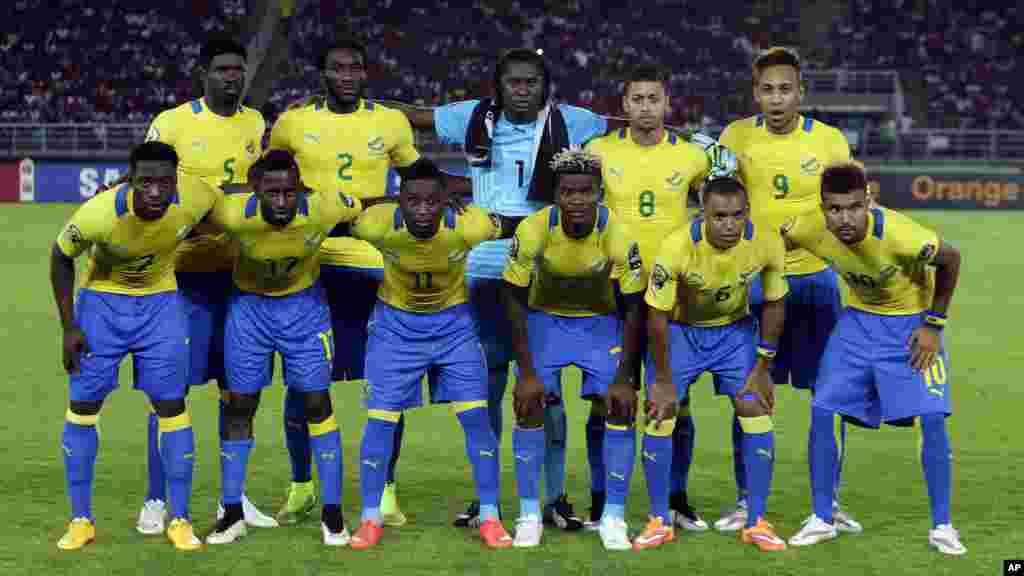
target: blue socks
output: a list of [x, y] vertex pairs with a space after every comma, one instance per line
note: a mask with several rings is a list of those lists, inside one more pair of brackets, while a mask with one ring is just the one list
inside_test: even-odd
[[949, 438], [945, 425], [945, 414], [928, 414], [920, 417], [920, 425], [923, 443], [921, 457], [928, 493], [933, 523], [933, 527], [950, 523], [951, 491], [951, 471], [952, 457]]
[[816, 516], [829, 523], [833, 523], [833, 499], [836, 489], [836, 483], [838, 463], [838, 453], [834, 433], [834, 422], [837, 414], [828, 410], [812, 406], [809, 454], [808, 454], [811, 479], [813, 512]]
[[676, 418], [672, 439], [672, 457], [670, 493], [686, 493], [688, 485], [688, 475], [693, 457], [695, 442], [695, 426], [689, 410], [689, 405], [687, 404], [679, 407], [679, 413]]
[[635, 460], [636, 444], [634, 427], [610, 424], [606, 424], [604, 443], [604, 460], [606, 472], [606, 496], [604, 514], [610, 517], [622, 517], [629, 491], [630, 483]]
[[457, 416], [465, 434], [466, 451], [472, 466], [480, 504], [480, 517], [482, 521], [498, 517], [498, 508], [500, 489], [500, 462], [498, 458], [498, 443], [491, 427], [492, 421], [484, 402], [455, 403]]
[[66, 483], [71, 506], [71, 517], [93, 520], [91, 501], [94, 471], [98, 448], [98, 436], [96, 428], [97, 416], [85, 416], [74, 414], [68, 410], [62, 438], [62, 448], [64, 456]]
[[246, 475], [248, 458], [254, 444], [254, 439], [244, 440], [222, 440], [221, 447], [222, 495], [222, 502], [225, 507], [232, 504], [240, 504]]
[[520, 516], [534, 515], [540, 518], [539, 489], [540, 475], [545, 446], [545, 427], [527, 429], [516, 426], [513, 430], [513, 449], [518, 493], [520, 500]]
[[[361, 447], [360, 460], [360, 472], [362, 503], [363, 507], [362, 520], [370, 520], [379, 525], [384, 525], [379, 507], [388, 473], [387, 467], [392, 457], [396, 430], [401, 416], [393, 412], [381, 414], [388, 419], [371, 416], [367, 420]], [[393, 421], [394, 415], [399, 417]]]
[[545, 406], [544, 414], [545, 418], [545, 450], [544, 459], [546, 504], [551, 506], [565, 491], [565, 483], [567, 424], [565, 410], [561, 398], [555, 403], [550, 403]]
[[588, 461], [590, 468], [591, 493], [604, 493], [606, 488], [606, 477], [603, 451], [606, 421], [606, 417], [591, 412], [586, 423], [586, 440]]
[[[171, 519], [189, 519], [189, 507], [192, 488], [194, 465], [194, 436], [189, 414], [185, 412], [177, 416], [159, 419], [160, 437], [159, 442], [163, 458], [163, 465], [166, 476], [169, 495], [169, 515]], [[244, 468], [241, 477], [244, 482]]]
[[159, 441], [159, 427], [157, 415], [152, 411], [148, 414], [147, 431], [147, 461], [148, 483], [146, 501], [153, 500], [166, 501], [166, 483]]
[[320, 484], [321, 499], [324, 506], [340, 506], [342, 491], [343, 465], [341, 436], [333, 413], [320, 423], [308, 422], [310, 446], [316, 461]]
[[748, 528], [755, 526], [764, 515], [771, 486], [774, 455], [774, 437], [772, 417], [765, 415], [756, 417], [739, 417], [738, 420], [743, 430], [742, 449], [749, 493], [748, 500], [749, 509], [747, 523]]
[[670, 420], [665, 422], [658, 428], [653, 421], [648, 422], [643, 439], [641, 459], [644, 469], [650, 505], [650, 516], [655, 517], [661, 517], [664, 526], [672, 526], [672, 519], [669, 512], [669, 499], [672, 470], [675, 466], [673, 462], [674, 454], [673, 439], [676, 420]]
[[309, 428], [305, 414], [305, 402], [303, 394], [288, 387], [285, 395], [283, 412], [284, 420], [285, 438], [292, 470], [292, 482], [303, 483], [311, 481], [312, 453]]

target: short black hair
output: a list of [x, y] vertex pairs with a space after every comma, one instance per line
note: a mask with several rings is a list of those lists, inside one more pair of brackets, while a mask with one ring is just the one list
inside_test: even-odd
[[547, 103], [550, 96], [551, 80], [551, 75], [543, 56], [534, 49], [524, 48], [516, 48], [504, 52], [496, 64], [493, 81], [495, 90], [495, 102], [498, 108], [503, 108], [503, 101], [501, 85], [501, 78], [507, 71], [509, 64], [514, 63], [526, 63], [534, 65], [542, 75], [543, 88], [542, 93], [542, 103]]
[[323, 47], [319, 56], [318, 62], [320, 71], [326, 70], [328, 56], [333, 52], [341, 50], [350, 51], [360, 56], [365, 67], [368, 63], [368, 54], [366, 45], [357, 39], [352, 37], [346, 37], [330, 43]]
[[624, 86], [626, 92], [632, 83], [637, 82], [657, 82], [662, 84], [667, 92], [668, 86], [668, 75], [664, 68], [656, 64], [648, 63], [633, 66]]
[[140, 161], [149, 161], [170, 162], [176, 169], [179, 163], [179, 158], [174, 148], [166, 143], [154, 140], [143, 143], [133, 148], [130, 154], [129, 163], [130, 169], [133, 173]]
[[447, 180], [447, 175], [431, 160], [421, 156], [420, 158], [408, 166], [396, 169], [401, 179], [400, 189], [403, 190], [406, 182], [418, 180], [432, 180], [437, 182], [442, 189], [446, 188]]
[[248, 178], [251, 180], [260, 180], [266, 172], [273, 171], [286, 171], [295, 170], [297, 174], [299, 169], [294, 156], [291, 152], [283, 149], [270, 149], [251, 166], [248, 172]]
[[856, 190], [862, 190], [868, 193], [868, 181], [866, 172], [862, 164], [854, 161], [833, 164], [826, 167], [821, 177], [821, 193], [846, 194]]
[[738, 179], [730, 177], [717, 177], [709, 180], [704, 184], [701, 190], [701, 205], [706, 206], [708, 198], [712, 195], [728, 196], [735, 195], [741, 196], [745, 202], [749, 202], [746, 188]]
[[797, 72], [798, 78], [801, 78], [802, 70], [801, 60], [796, 51], [785, 47], [772, 47], [760, 53], [755, 59], [753, 63], [753, 76], [755, 83], [763, 70], [769, 67], [776, 66], [792, 66]]
[[235, 54], [241, 56], [243, 60], [247, 60], [247, 50], [241, 43], [232, 37], [223, 35], [218, 35], [210, 38], [202, 48], [200, 54], [200, 63], [208, 71], [212, 61], [216, 56], [224, 54]]

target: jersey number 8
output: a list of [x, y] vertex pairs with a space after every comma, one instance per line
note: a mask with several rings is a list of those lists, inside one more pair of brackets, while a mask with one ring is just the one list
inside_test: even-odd
[[641, 217], [649, 217], [653, 215], [655, 211], [655, 193], [649, 190], [645, 190], [640, 193], [638, 197], [639, 202], [638, 205], [638, 211]]

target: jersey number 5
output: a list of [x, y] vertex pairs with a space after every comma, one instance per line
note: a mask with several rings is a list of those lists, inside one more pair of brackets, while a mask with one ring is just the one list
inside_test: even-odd
[[235, 174], [234, 169], [234, 165], [236, 158], [232, 157], [225, 160], [223, 166], [225, 176], [223, 182], [222, 180], [222, 185], [231, 184], [234, 180]]
[[783, 174], [777, 174], [773, 179], [773, 186], [775, 190], [774, 198], [780, 199], [786, 197], [790, 189], [789, 186], [788, 177]]

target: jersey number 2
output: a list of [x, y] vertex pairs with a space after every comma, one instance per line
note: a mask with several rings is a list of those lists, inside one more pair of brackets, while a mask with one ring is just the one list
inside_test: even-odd
[[338, 154], [338, 159], [340, 163], [338, 170], [338, 178], [343, 181], [348, 181], [352, 180], [352, 176], [346, 173], [350, 170], [353, 163], [353, 158], [351, 154], [345, 153]]

